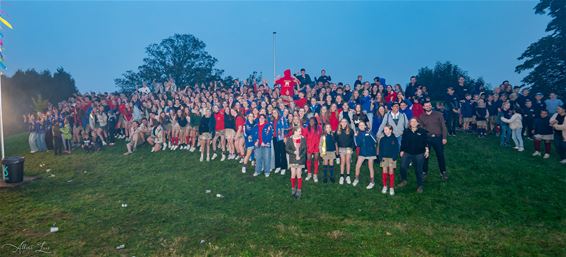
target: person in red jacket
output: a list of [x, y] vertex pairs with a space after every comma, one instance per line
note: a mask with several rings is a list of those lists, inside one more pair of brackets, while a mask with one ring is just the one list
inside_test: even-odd
[[418, 118], [424, 113], [424, 109], [422, 104], [421, 104], [417, 98], [416, 97], [413, 101], [413, 106], [412, 104], [411, 108], [413, 115], [414, 118]]
[[217, 148], [217, 141], [220, 140], [220, 146], [222, 154], [221, 161], [224, 161], [226, 157], [224, 153], [225, 147], [225, 137], [224, 133], [225, 125], [224, 121], [225, 117], [224, 109], [219, 109], [218, 105], [213, 107], [214, 112], [213, 117], [214, 115], [215, 123], [215, 130], [216, 132], [212, 142], [213, 152], [212, 160], [214, 160], [217, 156], [216, 152]]
[[303, 92], [299, 92], [299, 99], [295, 100], [294, 101], [295, 106], [298, 108], [302, 108], [307, 104], [307, 100], [304, 96], [304, 94]]
[[279, 84], [281, 87], [281, 91], [280, 93], [285, 102], [289, 102], [293, 100], [292, 99], [294, 95], [294, 88], [301, 83], [300, 82], [296, 77], [295, 77], [291, 75], [291, 73], [290, 69], [286, 69], [284, 72], [284, 76], [280, 78], [275, 81], [275, 84]]
[[[322, 133], [322, 129], [318, 124], [317, 118], [311, 117], [308, 124], [306, 128], [303, 129], [303, 136], [305, 137], [307, 145], [307, 160], [306, 164], [307, 168], [307, 176], [306, 181], [309, 181], [312, 177], [314, 182], [317, 183], [319, 178], [317, 178], [319, 163], [319, 148], [320, 138]], [[312, 162], [314, 162], [314, 178], [312, 175]]]

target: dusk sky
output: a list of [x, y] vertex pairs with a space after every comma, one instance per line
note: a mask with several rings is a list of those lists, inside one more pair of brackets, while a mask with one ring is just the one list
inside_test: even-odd
[[507, 1], [493, 2], [483, 1], [351, 2], [178, 2], [144, 1], [98, 2], [2, 1], [5, 17], [15, 26], [13, 31], [4, 31], [4, 52], [9, 76], [19, 69], [53, 70], [60, 66], [72, 74], [80, 91], [113, 91], [117, 89], [113, 81], [127, 70], [135, 70], [145, 55], [145, 47], [177, 33], [191, 33], [205, 42], [207, 51], [219, 60], [218, 67], [225, 70], [225, 74], [245, 79], [252, 71], [262, 71], [265, 77], [272, 79], [272, 32], [277, 31], [277, 70], [280, 75], [285, 67], [294, 70], [304, 67], [311, 76], [318, 76], [322, 67], [337, 82], [352, 83], [359, 73], [369, 80], [377, 75], [385, 77], [389, 83], [407, 83], [409, 76], [414, 75], [421, 66], [432, 66], [438, 61], [450, 61], [467, 70], [472, 77], [483, 76], [487, 83], [495, 85], [506, 79], [517, 85], [525, 74], [514, 73], [519, 57], [529, 44], [543, 36], [548, 19], [546, 15], [534, 15], [535, 1]]

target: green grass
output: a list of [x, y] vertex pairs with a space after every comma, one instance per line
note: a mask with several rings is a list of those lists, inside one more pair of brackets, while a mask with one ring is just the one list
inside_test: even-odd
[[[291, 199], [289, 176], [252, 177], [250, 173], [242, 175], [236, 162], [198, 163], [198, 154], [185, 151], [150, 154], [146, 145], [130, 156], [122, 157], [123, 143], [95, 154], [88, 154], [78, 151], [71, 155], [56, 157], [51, 153], [27, 154], [27, 135], [17, 135], [6, 140], [9, 155], [24, 155], [26, 175], [40, 175], [41, 179], [21, 187], [0, 190], [0, 244], [18, 244], [24, 240], [32, 244], [45, 242], [52, 254], [25, 252], [21, 255], [36, 256], [335, 256], [566, 256], [566, 168], [558, 163], [554, 155], [549, 161], [531, 157], [529, 147], [525, 153], [517, 153], [508, 148], [501, 149], [496, 139], [480, 139], [470, 136], [450, 137], [447, 152], [449, 182], [442, 182], [437, 174], [436, 161], [431, 161], [431, 175], [427, 178], [423, 195], [415, 194], [414, 172], [410, 173], [409, 187], [398, 189], [394, 197], [381, 195], [379, 186], [370, 191], [364, 189], [369, 177], [366, 166], [362, 168], [361, 184], [356, 188], [345, 185], [305, 182], [301, 201]], [[0, 249], [0, 256], [20, 256], [5, 247]], [[60, 229], [58, 233], [49, 233], [49, 228], [55, 222]], [[114, 248], [121, 244], [127, 245], [122, 251]], [[55, 177], [49, 177], [46, 168], [50, 168]], [[225, 198], [215, 198], [216, 193], [222, 194]], [[40, 168], [39, 163], [46, 163], [48, 167]], [[121, 209], [122, 200], [129, 205]], [[376, 176], [376, 182], [380, 186], [380, 176]]]

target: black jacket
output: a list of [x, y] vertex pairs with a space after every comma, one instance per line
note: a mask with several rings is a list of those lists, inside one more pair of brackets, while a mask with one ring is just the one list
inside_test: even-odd
[[427, 145], [427, 136], [428, 132], [422, 128], [418, 128], [414, 133], [409, 127], [403, 133], [401, 147], [401, 151], [409, 154], [416, 155], [425, 153]]

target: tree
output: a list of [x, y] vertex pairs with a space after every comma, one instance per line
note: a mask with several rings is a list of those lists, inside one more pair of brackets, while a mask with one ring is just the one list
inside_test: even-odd
[[10, 114], [4, 116], [5, 127], [8, 133], [15, 131], [21, 131], [23, 124], [21, 120], [21, 115], [35, 111], [44, 111], [49, 103], [55, 104], [63, 100], [68, 98], [74, 94], [78, 93], [74, 80], [71, 75], [62, 68], [58, 68], [56, 72], [52, 74], [48, 71], [39, 72], [33, 69], [24, 71], [20, 70], [16, 71], [11, 77], [2, 76], [2, 102], [4, 109], [4, 114]]
[[467, 72], [463, 70], [458, 66], [449, 62], [442, 63], [437, 61], [433, 69], [426, 67], [419, 69], [417, 77], [419, 86], [420, 85], [426, 86], [432, 99], [441, 99], [445, 96], [447, 88], [451, 86], [453, 87], [457, 86], [457, 83], [460, 76], [464, 76], [467, 85], [473, 88], [479, 88], [480, 85], [484, 85], [484, 81], [483, 78], [474, 79], [467, 75]]
[[139, 66], [137, 73], [131, 70], [124, 73], [121, 78], [115, 79], [115, 82], [120, 89], [126, 92], [134, 90], [142, 81], [150, 83], [154, 80], [163, 82], [172, 77], [180, 88], [197, 83], [201, 83], [211, 81], [222, 80], [223, 70], [215, 68], [218, 59], [213, 57], [205, 50], [206, 44], [191, 34], [176, 34], [163, 40], [158, 44], [152, 44], [146, 47], [146, 51], [147, 57], [143, 59], [143, 64]]
[[516, 67], [516, 71], [518, 74], [529, 70], [529, 74], [521, 81], [531, 86], [534, 91], [546, 93], [554, 92], [566, 98], [566, 0], [541, 0], [534, 8], [536, 14], [548, 14], [552, 19], [548, 24], [545, 31], [550, 34], [543, 37], [536, 42], [532, 43], [518, 59], [524, 62]]

